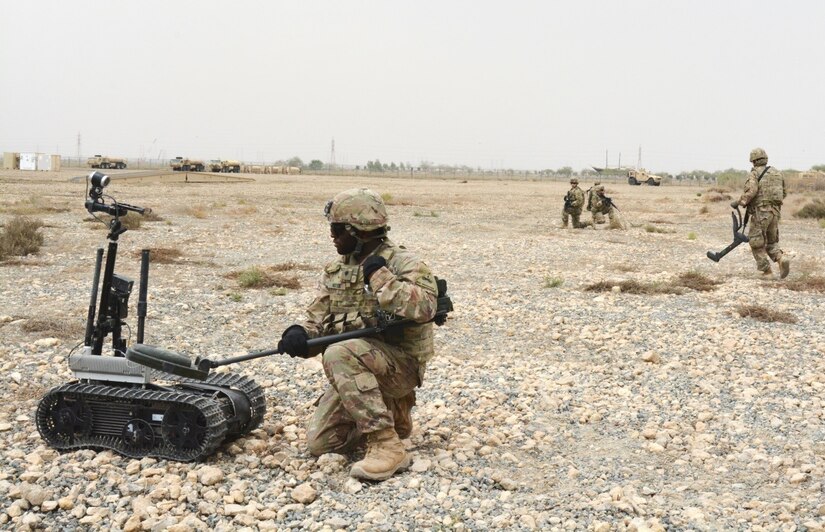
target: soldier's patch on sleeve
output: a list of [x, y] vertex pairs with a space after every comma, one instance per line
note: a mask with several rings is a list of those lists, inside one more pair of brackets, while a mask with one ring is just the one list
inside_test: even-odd
[[366, 391], [378, 388], [378, 382], [375, 376], [371, 373], [361, 373], [354, 377], [355, 384], [359, 391]]
[[422, 275], [416, 279], [415, 283], [423, 288], [431, 291], [435, 293], [437, 292], [437, 287], [436, 282], [434, 277], [431, 273], [427, 273]]

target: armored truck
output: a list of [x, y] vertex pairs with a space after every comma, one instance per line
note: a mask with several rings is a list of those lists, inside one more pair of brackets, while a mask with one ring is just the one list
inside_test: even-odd
[[190, 171], [197, 172], [203, 172], [206, 166], [203, 160], [195, 160], [182, 157], [177, 157], [169, 162], [173, 171], [182, 171], [186, 172]]
[[87, 163], [91, 168], [110, 169], [127, 169], [126, 159], [109, 157], [100, 155], [95, 155], [92, 157], [88, 158]]

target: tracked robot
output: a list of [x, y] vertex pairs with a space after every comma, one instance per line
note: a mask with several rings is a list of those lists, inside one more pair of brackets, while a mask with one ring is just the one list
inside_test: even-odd
[[[95, 171], [87, 177], [88, 196], [84, 207], [96, 218], [98, 213], [110, 215], [106, 261], [102, 269], [104, 251], [101, 247], [97, 252], [84, 343], [68, 357], [69, 366], [77, 380], [51, 389], [39, 402], [36, 413], [36, 422], [39, 433], [50, 446], [62, 450], [87, 448], [108, 449], [129, 457], [139, 458], [147, 456], [182, 461], [201, 460], [212, 453], [223, 443], [247, 434], [261, 424], [265, 411], [265, 399], [261, 387], [252, 379], [228, 372], [203, 376], [199, 373], [179, 371], [172, 374], [131, 361], [126, 355], [134, 348], [146, 355], [180, 362], [188, 357], [166, 350], [143, 345], [146, 313], [150, 250], [142, 250], [137, 315], [136, 345], [129, 347], [122, 333], [128, 313], [128, 301], [135, 281], [115, 272], [119, 238], [126, 230], [120, 219], [128, 214], [143, 215], [151, 209], [118, 202], [103, 192], [111, 178]], [[111, 350], [103, 346], [111, 335]]]

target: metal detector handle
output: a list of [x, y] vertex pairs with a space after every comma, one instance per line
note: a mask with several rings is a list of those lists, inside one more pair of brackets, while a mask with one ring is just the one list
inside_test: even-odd
[[[385, 331], [389, 327], [371, 327], [369, 328], [359, 329], [338, 334], [324, 336], [311, 339], [307, 341], [308, 348], [319, 347], [324, 347], [341, 341], [375, 335]], [[207, 359], [202, 359], [198, 358], [194, 363], [201, 369], [208, 369], [240, 362], [264, 357], [276, 354], [285, 354], [276, 348], [272, 349], [253, 352], [247, 354], [215, 361]], [[391, 327], [413, 323], [413, 320], [405, 320], [393, 323]]]

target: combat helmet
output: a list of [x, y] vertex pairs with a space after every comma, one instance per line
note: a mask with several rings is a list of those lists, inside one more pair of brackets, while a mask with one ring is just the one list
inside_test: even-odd
[[767, 162], [768, 156], [764, 149], [760, 148], [754, 148], [750, 153], [749, 159], [751, 163], [753, 163], [758, 160], [763, 159]]
[[571, 178], [569, 182], [571, 183], [569, 184], [576, 184], [576, 186], [579, 182], [577, 178]]
[[324, 212], [329, 223], [341, 223], [363, 231], [372, 231], [386, 226], [388, 217], [385, 205], [381, 197], [371, 190], [364, 188], [357, 188], [344, 191], [338, 194], [326, 204]]

